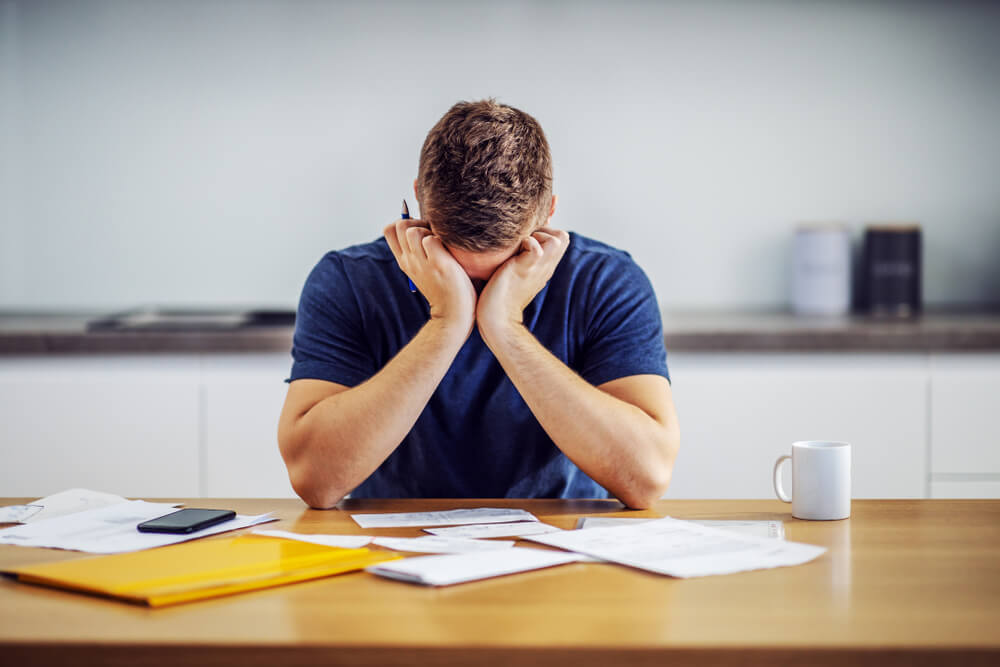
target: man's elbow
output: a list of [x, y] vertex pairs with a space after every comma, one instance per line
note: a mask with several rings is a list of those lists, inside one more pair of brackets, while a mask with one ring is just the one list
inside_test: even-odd
[[321, 510], [327, 510], [332, 509], [343, 499], [344, 495], [340, 494], [322, 494], [310, 495], [299, 493], [300, 498], [312, 509]]
[[649, 508], [665, 494], [670, 482], [670, 468], [665, 468], [664, 470], [650, 471], [640, 480], [635, 480], [625, 492], [619, 495], [618, 499], [630, 509], [644, 510]]
[[321, 479], [315, 466], [311, 465], [300, 444], [293, 441], [288, 432], [279, 433], [279, 449], [286, 466], [289, 480], [294, 491], [306, 504], [315, 509], [331, 509], [346, 495], [347, 491], [340, 491], [327, 480]]
[[289, 466], [289, 479], [293, 489], [296, 493], [310, 508], [324, 510], [332, 508], [340, 502], [347, 492], [341, 492], [327, 485], [319, 483], [306, 472], [298, 472]]
[[631, 483], [626, 493], [619, 496], [619, 500], [631, 509], [643, 510], [647, 509], [664, 496], [670, 484], [679, 443], [676, 431], [669, 434], [666, 449], [667, 455], [663, 461], [649, 467]]

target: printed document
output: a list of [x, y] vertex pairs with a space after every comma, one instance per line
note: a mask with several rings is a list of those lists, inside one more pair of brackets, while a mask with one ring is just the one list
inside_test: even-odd
[[367, 571], [385, 577], [412, 583], [434, 586], [443, 586], [575, 562], [579, 559], [576, 554], [531, 548], [514, 547], [514, 548], [471, 553], [407, 558], [368, 567]]
[[27, 523], [54, 518], [86, 510], [94, 509], [120, 503], [129, 502], [126, 498], [118, 495], [79, 488], [73, 488], [33, 501], [29, 504], [25, 505], [0, 508], [0, 523], [12, 522]]
[[177, 543], [275, 520], [269, 513], [257, 516], [237, 515], [234, 519], [188, 534], [141, 533], [137, 529], [138, 523], [174, 512], [174, 505], [134, 500], [0, 530], [0, 544], [55, 548], [105, 554], [135, 551]]
[[372, 542], [376, 545], [397, 551], [430, 553], [458, 553], [513, 548], [514, 541], [482, 540], [444, 537], [429, 535], [415, 538], [376, 537]]
[[[761, 537], [776, 539], [784, 539], [785, 534], [783, 522], [770, 520], [706, 520], [699, 519], [690, 521], [703, 525], [731, 530]], [[617, 517], [581, 517], [576, 524], [576, 529], [587, 528], [606, 527], [616, 525], [626, 525], [641, 522], [650, 521], [656, 519]]]
[[627, 525], [576, 530], [529, 537], [525, 539], [581, 553], [615, 563], [681, 578], [722, 574], [800, 564], [813, 560], [826, 551], [823, 547], [753, 536], [682, 520], [664, 518]]
[[539, 522], [523, 522], [495, 524], [481, 524], [457, 526], [440, 528], [423, 528], [424, 531], [438, 536], [471, 538], [475, 539], [501, 537], [518, 537], [535, 534], [542, 534], [561, 530], [554, 526]]
[[33, 516], [46, 509], [40, 505], [27, 504], [29, 505], [15, 505], [0, 507], [0, 523], [25, 523]]
[[502, 523], [521, 521], [537, 521], [536, 517], [526, 511], [518, 509], [490, 508], [478, 508], [474, 509], [458, 509], [445, 511], [377, 514], [355, 514], [351, 516], [361, 528], [413, 527], [473, 524]]

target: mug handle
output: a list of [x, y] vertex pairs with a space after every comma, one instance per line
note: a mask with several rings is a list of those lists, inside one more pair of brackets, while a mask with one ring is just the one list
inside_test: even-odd
[[790, 460], [791, 456], [787, 455], [783, 455], [776, 461], [773, 472], [773, 482], [775, 493], [779, 499], [787, 503], [791, 503], [793, 498], [785, 493], [782, 484], [780, 473], [780, 467], [785, 460]]

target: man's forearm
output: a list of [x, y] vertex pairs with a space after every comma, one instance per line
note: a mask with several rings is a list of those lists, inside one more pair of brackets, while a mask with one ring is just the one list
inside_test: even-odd
[[377, 373], [364, 383], [323, 399], [297, 420], [294, 426], [297, 450], [289, 467], [292, 477], [299, 480], [297, 491], [313, 506], [330, 507], [367, 478], [399, 445], [415, 423], [429, 399], [448, 370], [467, 337], [467, 330], [432, 318], [403, 349]]
[[588, 383], [553, 355], [521, 324], [490, 334], [484, 333], [484, 339], [543, 428], [556, 445], [583, 471], [630, 507], [645, 507], [664, 492], [669, 481], [677, 446], [676, 424], [662, 424], [638, 407], [615, 397]]

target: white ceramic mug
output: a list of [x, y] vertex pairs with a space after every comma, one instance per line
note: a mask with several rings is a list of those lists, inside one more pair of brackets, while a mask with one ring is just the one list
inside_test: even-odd
[[[850, 517], [851, 493], [851, 448], [848, 443], [827, 441], [799, 441], [792, 444], [792, 455], [783, 455], [776, 461], [773, 472], [773, 481], [775, 492], [780, 500], [792, 503], [792, 514], [795, 518], [814, 520], [838, 520]], [[789, 458], [792, 462], [792, 493], [790, 497], [785, 493], [781, 480], [780, 471], [782, 463]]]

